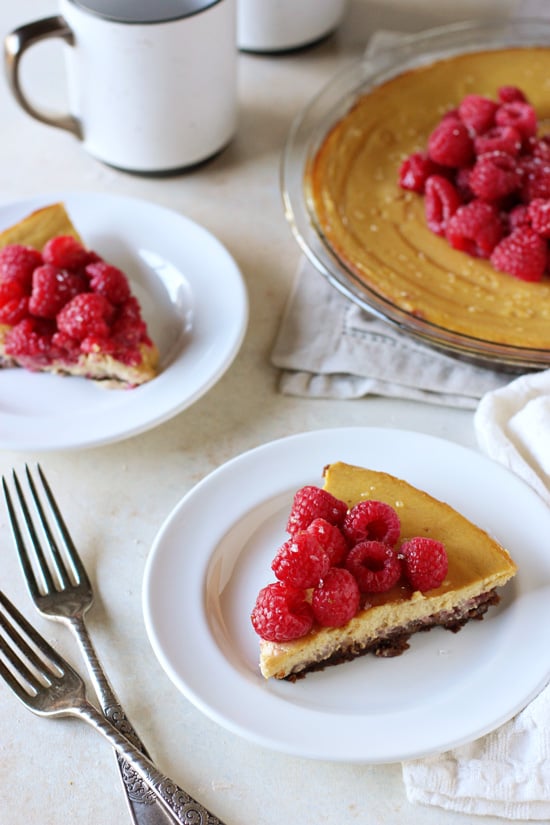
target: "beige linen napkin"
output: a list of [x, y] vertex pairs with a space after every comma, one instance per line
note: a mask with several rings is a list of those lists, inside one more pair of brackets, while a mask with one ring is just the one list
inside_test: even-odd
[[[529, 706], [496, 731], [472, 743], [443, 754], [402, 764], [408, 800], [465, 813], [496, 816], [516, 820], [541, 820], [550, 823], [550, 686], [547, 686]], [[476, 434], [480, 448], [493, 459], [500, 462], [525, 480], [550, 505], [550, 370], [516, 378], [506, 386], [483, 396], [474, 418]]]
[[509, 382], [510, 375], [496, 370], [474, 366], [437, 351], [414, 340], [386, 322], [378, 319], [364, 311], [336, 290], [313, 266], [306, 258], [300, 262], [294, 285], [287, 304], [272, 354], [272, 363], [281, 369], [280, 390], [285, 394], [305, 397], [350, 399], [376, 395], [426, 401], [436, 404], [473, 409], [484, 394]]

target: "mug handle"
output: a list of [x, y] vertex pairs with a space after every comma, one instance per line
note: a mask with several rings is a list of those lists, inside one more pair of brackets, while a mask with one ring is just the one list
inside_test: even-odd
[[24, 93], [20, 82], [19, 69], [20, 60], [26, 50], [40, 41], [50, 38], [59, 37], [69, 44], [74, 46], [74, 35], [62, 16], [51, 16], [19, 27], [5, 37], [4, 48], [5, 64], [9, 86], [15, 98], [22, 108], [31, 116], [39, 121], [51, 126], [64, 129], [82, 139], [82, 128], [79, 120], [71, 115], [53, 115], [35, 107], [28, 99]]

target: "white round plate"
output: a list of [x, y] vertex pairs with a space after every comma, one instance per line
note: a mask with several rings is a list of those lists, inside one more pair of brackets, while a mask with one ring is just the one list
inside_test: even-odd
[[[203, 712], [227, 728], [264, 746], [303, 757], [354, 762], [392, 762], [438, 752], [474, 739], [499, 726], [527, 704], [545, 684], [550, 674], [550, 646], [540, 643], [540, 630], [550, 619], [550, 558], [546, 541], [550, 531], [550, 511], [532, 490], [507, 470], [474, 451], [437, 438], [413, 432], [375, 428], [350, 428], [309, 432], [266, 444], [225, 464], [203, 480], [180, 502], [159, 532], [146, 565], [143, 596], [144, 617], [151, 644], [164, 670], [183, 694]], [[469, 622], [458, 635], [439, 628], [412, 637], [410, 649], [399, 657], [384, 660], [369, 656], [307, 676], [295, 683], [263, 679], [258, 670], [258, 641], [248, 618], [259, 589], [274, 578], [269, 563], [285, 537], [284, 528], [294, 492], [304, 484], [322, 485], [323, 466], [339, 460], [390, 472], [444, 500], [506, 544], [520, 571], [502, 592], [501, 604], [490, 610], [482, 622]]]
[[218, 381], [240, 349], [248, 318], [248, 297], [238, 266], [220, 242], [202, 227], [176, 212], [139, 199], [96, 193], [60, 192], [0, 206], [0, 229], [8, 227], [41, 206], [62, 200], [87, 246], [127, 273], [152, 337], [160, 350], [160, 373], [153, 381], [131, 390], [107, 390], [86, 379], [34, 373], [21, 369], [0, 369], [0, 449], [23, 450], [57, 450], [95, 446], [119, 440], [157, 426], [192, 404]]

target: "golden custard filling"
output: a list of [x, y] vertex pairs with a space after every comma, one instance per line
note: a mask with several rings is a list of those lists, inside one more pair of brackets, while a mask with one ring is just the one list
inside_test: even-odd
[[429, 135], [444, 115], [470, 93], [495, 98], [498, 88], [512, 84], [522, 90], [535, 109], [540, 128], [547, 131], [550, 120], [550, 48], [508, 48], [463, 54], [409, 70], [366, 93], [328, 133], [306, 171], [306, 191], [319, 231], [345, 267], [374, 293], [401, 310], [445, 330], [497, 344], [538, 349], [550, 348], [550, 276], [532, 284], [496, 270], [489, 262], [450, 247], [446, 239], [434, 234], [426, 224], [424, 198], [399, 186], [399, 168], [406, 156], [425, 150]]

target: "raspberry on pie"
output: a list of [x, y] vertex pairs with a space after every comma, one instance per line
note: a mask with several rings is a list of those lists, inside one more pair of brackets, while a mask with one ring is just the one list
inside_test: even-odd
[[498, 109], [498, 105], [495, 101], [477, 94], [469, 94], [464, 97], [460, 103], [458, 109], [458, 114], [461, 121], [472, 131], [477, 135], [487, 132], [494, 124], [496, 113]]
[[397, 553], [389, 546], [383, 542], [375, 540], [368, 540], [357, 543], [350, 551], [346, 559], [346, 567], [354, 576], [362, 592], [366, 593], [385, 592], [397, 583], [401, 575], [401, 565]]
[[431, 231], [439, 235], [445, 235], [446, 230], [449, 220], [461, 204], [461, 200], [458, 191], [451, 181], [439, 175], [432, 175], [425, 183], [425, 211], [427, 224]]
[[311, 628], [313, 624], [313, 614], [311, 606], [305, 599], [304, 591], [281, 582], [275, 582], [268, 585], [260, 591], [251, 614], [251, 619], [253, 626], [257, 633], [267, 640], [278, 642], [288, 641], [305, 635]]
[[493, 204], [475, 199], [460, 207], [448, 221], [446, 235], [448, 240], [452, 247], [466, 252], [475, 257], [488, 258], [497, 244], [501, 240], [504, 231], [499, 211]]
[[490, 260], [495, 269], [511, 274], [522, 280], [536, 282], [542, 279], [547, 264], [547, 247], [545, 239], [529, 226], [524, 226], [513, 230], [511, 234], [502, 239], [492, 252]]
[[468, 165], [472, 159], [474, 154], [473, 140], [467, 126], [460, 119], [448, 118], [443, 120], [435, 127], [428, 140], [428, 150], [429, 156], [434, 162], [447, 167], [463, 167]]
[[133, 387], [152, 379], [157, 372], [158, 352], [150, 338], [136, 298], [132, 295], [127, 276], [115, 266], [102, 260], [98, 254], [85, 248], [63, 205], [59, 203], [36, 211], [0, 235], [0, 367], [20, 366], [30, 370], [75, 375], [106, 382], [111, 386]]
[[287, 523], [287, 533], [293, 534], [298, 531], [307, 529], [314, 519], [322, 518], [332, 524], [339, 525], [343, 522], [347, 509], [346, 505], [338, 500], [322, 489], [313, 485], [307, 485], [296, 492], [290, 514]]
[[299, 531], [280, 547], [272, 563], [272, 569], [278, 579], [292, 586], [303, 589], [315, 587], [330, 568], [330, 557], [313, 534], [306, 531]]
[[312, 604], [313, 614], [318, 624], [323, 627], [341, 627], [351, 620], [355, 615], [359, 607], [360, 601], [359, 588], [355, 579], [349, 571], [343, 568], [332, 568], [314, 590], [312, 596]]

